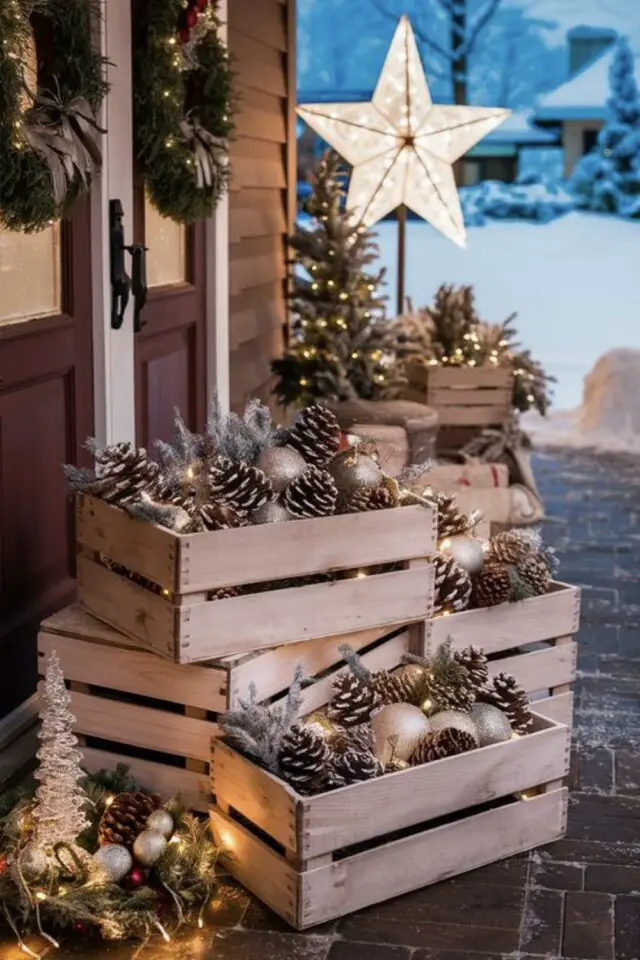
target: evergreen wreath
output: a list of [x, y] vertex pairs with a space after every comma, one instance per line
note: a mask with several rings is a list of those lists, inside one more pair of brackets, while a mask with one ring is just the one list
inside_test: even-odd
[[141, 0], [136, 6], [133, 46], [134, 127], [135, 149], [139, 171], [151, 201], [161, 215], [186, 224], [208, 217], [227, 188], [229, 179], [227, 139], [231, 133], [232, 79], [227, 48], [217, 35], [219, 25], [213, 0]]
[[[96, 0], [3, 0], [0, 4], [0, 226], [16, 231], [31, 232], [43, 229], [53, 220], [69, 215], [74, 201], [90, 187], [92, 178], [102, 166], [96, 134], [106, 132], [97, 127], [96, 114], [107, 89], [104, 77], [104, 60], [92, 43], [92, 18], [98, 15]], [[37, 81], [33, 90], [27, 81], [27, 70], [32, 43], [35, 47], [37, 63]]]

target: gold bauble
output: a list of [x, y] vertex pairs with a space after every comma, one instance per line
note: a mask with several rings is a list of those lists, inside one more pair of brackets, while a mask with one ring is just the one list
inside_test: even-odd
[[454, 729], [469, 734], [478, 740], [475, 722], [470, 714], [461, 711], [453, 710], [445, 710], [432, 714], [429, 719], [431, 732], [439, 732], [445, 729]]
[[333, 478], [340, 493], [349, 494], [368, 489], [375, 489], [382, 483], [384, 475], [374, 460], [369, 456], [362, 454], [358, 454], [354, 452], [331, 463], [327, 468]]
[[284, 490], [290, 482], [303, 474], [309, 466], [303, 456], [291, 447], [269, 447], [261, 453], [256, 463], [257, 467], [263, 471], [271, 482], [274, 491], [278, 493]]
[[154, 864], [164, 852], [167, 846], [167, 839], [158, 830], [146, 829], [136, 837], [133, 848], [133, 852], [136, 859], [144, 866], [150, 866]]
[[512, 735], [512, 729], [508, 717], [499, 709], [492, 705], [484, 703], [475, 703], [471, 709], [471, 717], [475, 726], [477, 739], [481, 747], [510, 740]]
[[471, 576], [478, 574], [483, 568], [485, 556], [482, 542], [472, 537], [464, 536], [445, 537], [438, 545], [439, 553], [451, 558]]
[[162, 809], [158, 809], [149, 816], [146, 822], [147, 829], [158, 832], [168, 839], [174, 833], [174, 820], [170, 813], [166, 810]]
[[430, 730], [430, 722], [418, 707], [404, 703], [395, 703], [382, 707], [371, 719], [374, 738], [374, 753], [385, 767], [394, 760], [408, 760], [420, 739]]

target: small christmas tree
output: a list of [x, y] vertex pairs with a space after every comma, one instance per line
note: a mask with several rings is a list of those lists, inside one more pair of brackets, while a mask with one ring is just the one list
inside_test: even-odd
[[607, 118], [598, 136], [596, 147], [578, 163], [571, 179], [571, 185], [583, 207], [594, 211], [613, 213], [636, 218], [640, 218], [640, 93], [635, 78], [635, 58], [626, 38], [621, 38], [618, 42], [609, 73], [610, 95], [607, 105]]
[[36, 792], [36, 803], [33, 813], [36, 824], [36, 844], [49, 847], [61, 842], [74, 844], [80, 833], [87, 827], [89, 822], [85, 814], [86, 794], [79, 782], [83, 775], [80, 765], [82, 756], [77, 747], [77, 739], [73, 732], [75, 719], [70, 710], [70, 696], [65, 686], [63, 671], [57, 653], [53, 651], [48, 662], [42, 693], [41, 724], [39, 735], [41, 746], [37, 753], [39, 765], [34, 777], [40, 782]]
[[371, 399], [391, 396], [401, 386], [395, 372], [394, 328], [384, 317], [384, 299], [379, 292], [384, 270], [370, 270], [379, 252], [370, 232], [358, 225], [343, 207], [343, 172], [337, 155], [329, 151], [320, 163], [306, 209], [314, 221], [298, 225], [290, 242], [295, 252], [295, 271], [291, 301], [294, 319], [290, 346], [286, 354], [273, 362], [272, 367], [278, 379], [274, 391], [282, 404], [308, 405], [318, 398], [341, 400], [357, 397]]

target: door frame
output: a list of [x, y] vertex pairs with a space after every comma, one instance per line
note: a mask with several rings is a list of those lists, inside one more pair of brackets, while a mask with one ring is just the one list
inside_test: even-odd
[[[94, 435], [100, 444], [135, 440], [135, 377], [133, 319], [133, 302], [129, 301], [120, 330], [111, 330], [111, 296], [109, 242], [109, 200], [118, 198], [123, 205], [126, 242], [131, 242], [133, 231], [133, 123], [131, 89], [131, 0], [100, 0], [100, 23], [96, 25], [96, 40], [107, 63], [106, 73], [109, 90], [101, 109], [100, 122], [108, 131], [104, 139], [102, 175], [92, 187], [92, 227], [94, 382]], [[226, 194], [218, 203], [213, 215], [206, 221], [205, 258], [211, 268], [206, 271], [206, 385], [208, 396], [216, 389], [222, 410], [228, 411], [230, 391], [229, 355], [229, 200]], [[220, 35], [226, 42], [228, 0], [218, 0], [218, 13], [221, 23]]]

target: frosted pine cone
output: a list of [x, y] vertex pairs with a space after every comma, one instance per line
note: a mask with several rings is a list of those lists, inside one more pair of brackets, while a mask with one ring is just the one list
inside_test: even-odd
[[345, 672], [337, 676], [333, 682], [333, 695], [328, 708], [328, 714], [331, 719], [345, 727], [355, 727], [368, 721], [374, 708], [377, 704], [377, 697], [372, 687], [357, 677]]
[[490, 541], [488, 559], [503, 563], [517, 565], [528, 556], [537, 553], [541, 545], [540, 536], [533, 531], [522, 529], [513, 529], [497, 533]]
[[532, 554], [518, 563], [516, 568], [518, 576], [530, 590], [533, 595], [537, 596], [545, 594], [548, 590], [551, 580], [551, 574], [548, 566], [543, 556], [536, 554]]
[[514, 677], [501, 672], [493, 678], [492, 682], [482, 690], [478, 697], [480, 701], [491, 704], [504, 712], [508, 718], [514, 731], [521, 734], [527, 733], [533, 723], [533, 716], [531, 712], [529, 698], [523, 688], [518, 685]]
[[331, 760], [326, 784], [330, 788], [337, 788], [354, 783], [372, 779], [382, 774], [383, 768], [379, 760], [370, 752], [361, 752], [356, 749], [350, 749], [342, 753], [334, 756]]
[[411, 664], [392, 671], [380, 671], [372, 675], [370, 682], [377, 695], [379, 704], [384, 705], [395, 703], [407, 703], [416, 704], [420, 698], [420, 691], [424, 682], [425, 671], [416, 664]]
[[422, 496], [436, 505], [438, 510], [437, 525], [437, 535], [439, 540], [447, 537], [456, 536], [467, 533], [472, 529], [471, 519], [459, 509], [455, 494], [447, 494], [428, 487], [423, 492]]
[[470, 646], [454, 652], [453, 656], [457, 663], [466, 670], [473, 685], [478, 690], [484, 687], [488, 680], [488, 661], [482, 650], [473, 646]]
[[329, 750], [322, 736], [310, 726], [295, 723], [282, 738], [278, 759], [281, 776], [300, 793], [308, 793], [323, 779], [329, 755]]
[[472, 582], [470, 576], [453, 558], [439, 554], [435, 556], [434, 567], [434, 579], [435, 593], [434, 614], [444, 611], [455, 612], [466, 609], [469, 604], [472, 590]]
[[338, 491], [332, 477], [328, 472], [317, 467], [309, 467], [301, 476], [293, 480], [288, 486], [283, 496], [283, 505], [292, 516], [299, 519], [316, 518], [334, 514], [338, 496]]
[[496, 562], [485, 562], [482, 570], [475, 576], [472, 587], [471, 602], [471, 607], [487, 607], [497, 605], [506, 602], [510, 599], [512, 588], [511, 580], [507, 566]]
[[366, 512], [374, 510], [387, 509], [395, 507], [397, 503], [397, 498], [391, 488], [385, 484], [372, 489], [364, 489], [353, 494], [344, 502], [344, 513]]
[[160, 470], [157, 464], [149, 458], [144, 448], [136, 448], [127, 442], [115, 444], [97, 452], [95, 456], [96, 463], [102, 467], [101, 475], [88, 483], [86, 490], [110, 503], [126, 505], [137, 500], [143, 492], [153, 493], [159, 481]]
[[477, 748], [478, 744], [475, 738], [467, 732], [453, 728], [446, 728], [440, 731], [427, 734], [422, 737], [410, 758], [410, 764], [414, 766], [460, 754]]
[[287, 436], [287, 444], [299, 452], [310, 465], [320, 467], [326, 465], [329, 461], [338, 451], [340, 444], [341, 431], [336, 417], [328, 408], [320, 404], [314, 404], [301, 411]]
[[219, 457], [212, 465], [209, 471], [210, 500], [216, 505], [230, 507], [238, 513], [245, 515], [261, 506], [272, 497], [273, 493], [270, 481], [260, 469], [226, 457]]

